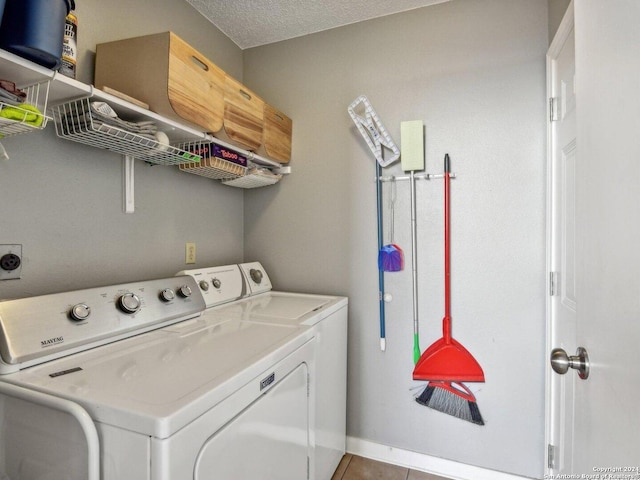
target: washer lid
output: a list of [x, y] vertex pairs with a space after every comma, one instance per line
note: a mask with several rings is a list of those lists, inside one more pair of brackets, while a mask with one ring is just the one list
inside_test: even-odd
[[309, 340], [311, 336], [307, 328], [253, 323], [236, 320], [211, 324], [201, 317], [160, 330], [81, 353], [6, 376], [7, 381], [68, 398], [81, 404], [96, 420], [161, 438], [165, 438], [218, 403], [248, 381]]
[[242, 318], [247, 321], [262, 322], [270, 324], [291, 325], [314, 325], [347, 303], [347, 299], [343, 297], [325, 296], [320, 295], [277, 292], [273, 291], [251, 297], [240, 302], [243, 306]]

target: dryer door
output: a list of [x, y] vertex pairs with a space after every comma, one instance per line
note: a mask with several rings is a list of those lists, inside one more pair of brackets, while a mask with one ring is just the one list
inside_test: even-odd
[[76, 419], [62, 411], [6, 395], [0, 395], [0, 480], [11, 479], [50, 479], [86, 480], [88, 470], [87, 455], [87, 442], [82, 430]]
[[307, 364], [301, 364], [264, 395], [258, 398], [214, 435], [208, 439], [199, 453], [195, 469], [194, 480], [214, 480], [223, 479], [246, 480], [272, 479], [285, 480], [299, 480], [308, 478], [309, 437], [308, 432], [309, 421]]

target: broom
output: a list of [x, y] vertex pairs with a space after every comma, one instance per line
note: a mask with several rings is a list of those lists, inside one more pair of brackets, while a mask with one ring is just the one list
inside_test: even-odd
[[443, 337], [431, 345], [421, 356], [414, 369], [413, 380], [428, 380], [429, 384], [420, 396], [415, 399], [420, 404], [479, 425], [485, 425], [473, 394], [462, 382], [484, 382], [484, 372], [473, 356], [458, 342], [451, 335], [450, 286], [450, 156], [445, 153], [444, 166], [444, 198], [445, 222], [444, 226], [445, 248], [445, 315], [443, 319]]
[[436, 410], [479, 425], [485, 425], [478, 407], [475, 397], [469, 389], [463, 383], [455, 382], [431, 381], [420, 395], [416, 398], [416, 402], [420, 404]]

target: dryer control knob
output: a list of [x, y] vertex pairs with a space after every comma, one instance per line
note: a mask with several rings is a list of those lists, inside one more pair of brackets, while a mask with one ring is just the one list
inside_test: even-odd
[[175, 299], [175, 295], [174, 291], [170, 288], [166, 288], [160, 292], [160, 299], [165, 302], [169, 302]]
[[261, 270], [255, 269], [251, 269], [249, 273], [251, 278], [256, 284], [260, 284], [262, 280], [263, 276], [263, 274]]
[[199, 283], [200, 288], [204, 291], [208, 291], [209, 287], [209, 283], [205, 280], [201, 280]]
[[181, 297], [186, 298], [190, 297], [192, 293], [191, 289], [188, 285], [184, 285], [179, 288], [178, 293]]
[[81, 303], [73, 306], [69, 313], [71, 319], [75, 321], [81, 321], [85, 320], [90, 316], [91, 310], [89, 306], [83, 303]]
[[219, 289], [221, 287], [222, 283], [220, 279], [216, 278], [215, 277], [212, 281], [213, 286], [217, 289]]
[[127, 293], [118, 298], [118, 306], [124, 313], [133, 314], [140, 310], [141, 306], [141, 302], [139, 297], [132, 293]]

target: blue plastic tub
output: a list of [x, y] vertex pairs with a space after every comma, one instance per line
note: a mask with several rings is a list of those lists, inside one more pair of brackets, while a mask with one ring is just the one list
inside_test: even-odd
[[0, 0], [2, 4], [6, 2], [0, 28], [0, 48], [4, 49], [48, 68], [55, 69], [60, 68], [66, 15], [75, 7], [75, 0]]

